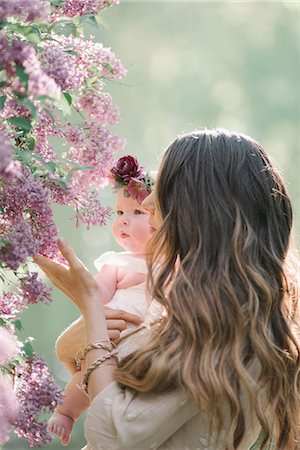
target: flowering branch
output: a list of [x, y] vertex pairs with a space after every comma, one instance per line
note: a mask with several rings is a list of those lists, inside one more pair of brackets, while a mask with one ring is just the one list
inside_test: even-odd
[[[0, 4], [0, 276], [5, 286], [5, 291], [0, 297], [0, 405], [0, 445], [6, 442], [13, 426], [17, 435], [27, 439], [30, 446], [45, 444], [51, 439], [46, 429], [46, 424], [39, 419], [41, 413], [52, 411], [61, 399], [61, 395], [43, 360], [35, 355], [30, 339], [22, 343], [15, 335], [21, 329], [20, 314], [27, 306], [40, 302], [49, 303], [51, 299], [49, 290], [39, 278], [37, 273], [29, 271], [27, 263], [31, 256], [40, 253], [52, 258], [60, 259], [56, 244], [57, 232], [51, 207], [51, 202], [74, 206], [76, 224], [103, 225], [110, 213], [109, 209], [101, 204], [97, 191], [103, 184], [107, 173], [113, 162], [115, 153], [123, 149], [125, 142], [111, 131], [110, 127], [119, 121], [119, 109], [113, 105], [111, 96], [104, 90], [108, 81], [122, 79], [126, 74], [126, 70], [112, 52], [92, 38], [84, 38], [83, 29], [86, 24], [97, 24], [97, 14], [104, 8], [115, 4], [118, 0], [2, 0]], [[62, 155], [57, 151], [52, 138], [59, 142], [59, 147], [66, 146]], [[70, 114], [75, 111], [78, 120], [74, 121]]]

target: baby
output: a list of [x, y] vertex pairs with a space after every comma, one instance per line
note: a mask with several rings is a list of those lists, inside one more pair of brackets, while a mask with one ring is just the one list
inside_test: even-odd
[[[152, 179], [143, 173], [136, 159], [130, 154], [119, 159], [111, 170], [111, 178], [117, 191], [116, 195], [115, 216], [112, 228], [113, 235], [116, 241], [125, 251], [121, 252], [107, 252], [95, 261], [95, 265], [98, 270], [95, 278], [101, 289], [103, 304], [107, 304], [111, 308], [120, 309], [145, 317], [148, 306], [145, 287], [147, 268], [145, 259], [146, 253], [146, 246], [154, 231], [149, 224], [149, 214], [140, 204], [151, 191], [153, 183]], [[79, 387], [82, 380], [85, 366], [81, 363], [81, 368], [73, 375], [64, 392], [64, 403], [58, 406], [48, 423], [48, 430], [61, 438], [62, 445], [68, 445], [74, 423], [80, 415], [89, 405], [88, 398]]]

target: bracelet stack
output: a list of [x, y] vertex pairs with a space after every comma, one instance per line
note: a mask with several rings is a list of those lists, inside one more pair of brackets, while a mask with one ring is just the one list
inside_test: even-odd
[[116, 365], [118, 362], [118, 358], [117, 356], [118, 352], [116, 348], [115, 344], [108, 340], [106, 341], [99, 341], [86, 345], [82, 351], [80, 357], [76, 358], [76, 365], [79, 370], [81, 366], [81, 361], [85, 359], [87, 352], [94, 349], [102, 349], [108, 351], [95, 360], [86, 370], [83, 376], [81, 384], [81, 388], [88, 396], [88, 380], [90, 375], [93, 371], [101, 366], [110, 365]]
[[[93, 349], [101, 349], [109, 351], [117, 347], [116, 346], [112, 341], [106, 340], [102, 340], [104, 341], [98, 341], [94, 343], [87, 344], [83, 349], [80, 349], [77, 353], [75, 358], [76, 364], [77, 369], [80, 370], [81, 368], [81, 361], [85, 360], [85, 359], [87, 352]], [[81, 356], [76, 356], [78, 355], [79, 352]]]

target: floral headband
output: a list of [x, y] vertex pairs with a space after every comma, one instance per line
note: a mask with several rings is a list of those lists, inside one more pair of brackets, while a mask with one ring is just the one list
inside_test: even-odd
[[153, 177], [152, 179], [148, 173], [143, 172], [143, 167], [140, 166], [137, 160], [134, 156], [130, 155], [125, 155], [117, 160], [115, 164], [110, 171], [110, 177], [114, 182], [114, 188], [118, 189], [125, 186], [124, 193], [125, 197], [131, 197], [136, 200], [141, 204], [146, 197], [151, 193], [154, 182]]

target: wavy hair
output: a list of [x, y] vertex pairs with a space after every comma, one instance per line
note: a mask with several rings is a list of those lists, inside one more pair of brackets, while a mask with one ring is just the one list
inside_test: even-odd
[[[293, 302], [286, 266], [292, 222], [292, 208], [283, 180], [260, 145], [247, 136], [219, 129], [198, 131], [178, 137], [164, 153], [156, 184], [155, 202], [163, 221], [150, 244], [149, 283], [151, 295], [164, 307], [166, 314], [150, 327], [149, 338], [142, 348], [125, 358], [120, 364], [116, 378], [122, 384], [143, 392], [160, 392], [181, 388], [185, 389], [200, 408], [206, 410], [210, 425], [220, 433], [226, 427], [226, 450], [236, 449], [242, 440], [247, 426], [242, 391], [246, 394], [263, 432], [262, 449], [272, 441], [276, 449], [294, 450], [299, 446], [300, 404], [300, 352], [295, 291]], [[253, 375], [252, 366], [259, 368], [257, 375]], [[227, 406], [226, 416], [222, 404]]]

